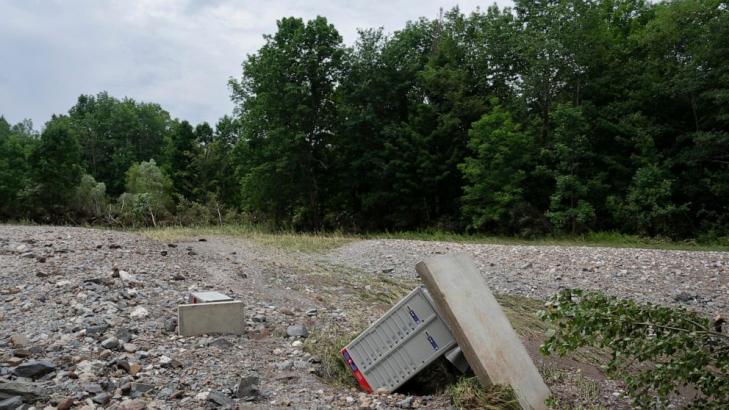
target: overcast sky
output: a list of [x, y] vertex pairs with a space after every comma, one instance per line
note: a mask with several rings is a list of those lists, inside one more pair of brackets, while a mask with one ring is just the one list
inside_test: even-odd
[[[406, 21], [421, 17], [436, 17], [440, 8], [448, 9], [456, 5], [469, 14], [479, 6], [484, 9], [496, 1], [456, 0], [350, 0], [346, 1], [304, 0], [275, 1], [213, 0], [56, 0], [0, 0], [0, 112], [11, 124], [30, 117], [38, 130], [55, 113], [66, 113], [80, 94], [94, 94], [104, 90], [119, 98], [126, 96], [142, 101], [159, 103], [174, 116], [196, 123], [206, 121], [213, 123], [220, 117], [233, 111], [226, 80], [240, 76], [240, 64], [248, 53], [254, 52], [263, 44], [262, 35], [274, 33], [276, 20], [287, 15], [308, 18], [324, 15], [339, 30], [347, 44], [354, 43], [357, 28], [382, 27], [388, 32], [400, 29]], [[500, 6], [512, 4], [510, 0], [497, 0]]]

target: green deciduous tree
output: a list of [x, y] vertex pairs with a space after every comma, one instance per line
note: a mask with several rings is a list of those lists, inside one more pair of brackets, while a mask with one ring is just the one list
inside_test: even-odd
[[81, 164], [81, 149], [74, 132], [73, 127], [68, 117], [54, 117], [46, 126], [37, 145], [33, 148], [29, 158], [29, 163], [31, 167], [29, 188], [25, 194], [32, 205], [34, 213], [44, 218], [64, 218], [69, 210], [69, 206], [73, 197], [75, 187], [79, 184], [83, 171]]
[[530, 230], [529, 223], [524, 224], [522, 218], [526, 215], [519, 215], [516, 211], [530, 206], [525, 200], [525, 190], [529, 176], [534, 166], [534, 138], [526, 132], [515, 122], [508, 111], [494, 99], [492, 110], [472, 125], [469, 135], [469, 144], [470, 154], [459, 167], [464, 175], [465, 181], [462, 212], [471, 228], [509, 234], [520, 233], [520, 228]]
[[168, 213], [172, 205], [172, 182], [156, 164], [153, 159], [139, 164], [133, 164], [126, 173], [126, 191], [119, 199], [122, 215], [131, 216], [132, 223], [139, 223], [146, 224], [148, 220], [155, 227], [160, 216]]
[[278, 31], [273, 36], [265, 36], [266, 43], [256, 54], [250, 55], [244, 64], [242, 80], [231, 82], [234, 99], [238, 104], [244, 135], [239, 144], [245, 144], [246, 161], [239, 166], [242, 186], [242, 199], [246, 208], [260, 213], [279, 223], [293, 224], [300, 227], [317, 228], [322, 227], [323, 205], [328, 194], [328, 170], [332, 153], [332, 141], [336, 117], [334, 90], [341, 77], [344, 51], [341, 36], [322, 16], [307, 22], [296, 18], [284, 18], [278, 22]]

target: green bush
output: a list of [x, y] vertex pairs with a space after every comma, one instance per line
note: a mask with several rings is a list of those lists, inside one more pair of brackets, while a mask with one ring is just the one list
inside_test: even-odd
[[546, 333], [548, 337], [542, 346], [542, 353], [564, 355], [582, 347], [598, 347], [611, 352], [611, 358], [605, 366], [608, 375], [623, 380], [634, 405], [641, 408], [662, 408], [668, 406], [682, 388], [688, 386], [699, 393], [693, 402], [688, 404], [688, 408], [711, 408], [716, 409], [729, 407], [729, 335], [721, 332], [721, 320], [713, 321], [690, 311], [649, 304], [642, 305], [630, 300], [623, 300], [596, 292], [585, 292], [581, 290], [564, 290], [551, 298], [539, 315], [554, 326]]

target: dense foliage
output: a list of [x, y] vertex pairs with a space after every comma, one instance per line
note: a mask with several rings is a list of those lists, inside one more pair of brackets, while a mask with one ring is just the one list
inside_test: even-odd
[[729, 405], [729, 334], [722, 332], [723, 319], [712, 321], [687, 310], [653, 305], [640, 305], [632, 301], [619, 299], [594, 292], [585, 292], [578, 290], [564, 290], [551, 299], [540, 316], [554, 325], [542, 347], [542, 351], [547, 354], [564, 354], [586, 346], [602, 348], [610, 352], [610, 359], [606, 365], [608, 375], [625, 380], [628, 393], [638, 408], [666, 408], [674, 398], [689, 387], [699, 394], [687, 405], [692, 408], [713, 409], [726, 409]]
[[[117, 200], [126, 191], [130, 167], [151, 161], [171, 183], [168, 200], [155, 202], [159, 212], [137, 212], [136, 224], [187, 222], [199, 215], [212, 222], [226, 220], [225, 215], [242, 215], [251, 221], [298, 229], [391, 230], [430, 228], [527, 236], [609, 230], [651, 236], [720, 238], [729, 236], [729, 31], [729, 4], [719, 0], [677, 0], [654, 3], [640, 0], [516, 0], [513, 8], [492, 7], [466, 16], [455, 8], [434, 20], [420, 19], [389, 35], [375, 29], [362, 30], [353, 46], [345, 45], [335, 27], [321, 17], [308, 21], [290, 17], [279, 20], [277, 33], [265, 36], [265, 45], [244, 60], [241, 78], [229, 82], [236, 110], [213, 127], [174, 119], [158, 105], [117, 99], [107, 95], [82, 96], [66, 115], [53, 117], [38, 136], [27, 123], [12, 126], [0, 118], [0, 217], [6, 219], [128, 221], [128, 201]], [[101, 187], [105, 198], [85, 199], [78, 195], [100, 195]]]

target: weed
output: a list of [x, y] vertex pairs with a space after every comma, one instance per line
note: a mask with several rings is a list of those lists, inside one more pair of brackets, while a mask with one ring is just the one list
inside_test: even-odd
[[506, 386], [494, 385], [483, 387], [475, 377], [463, 377], [455, 383], [449, 386], [447, 392], [454, 406], [459, 409], [503, 410], [512, 409], [516, 410], [521, 408], [516, 399], [511, 388]]

